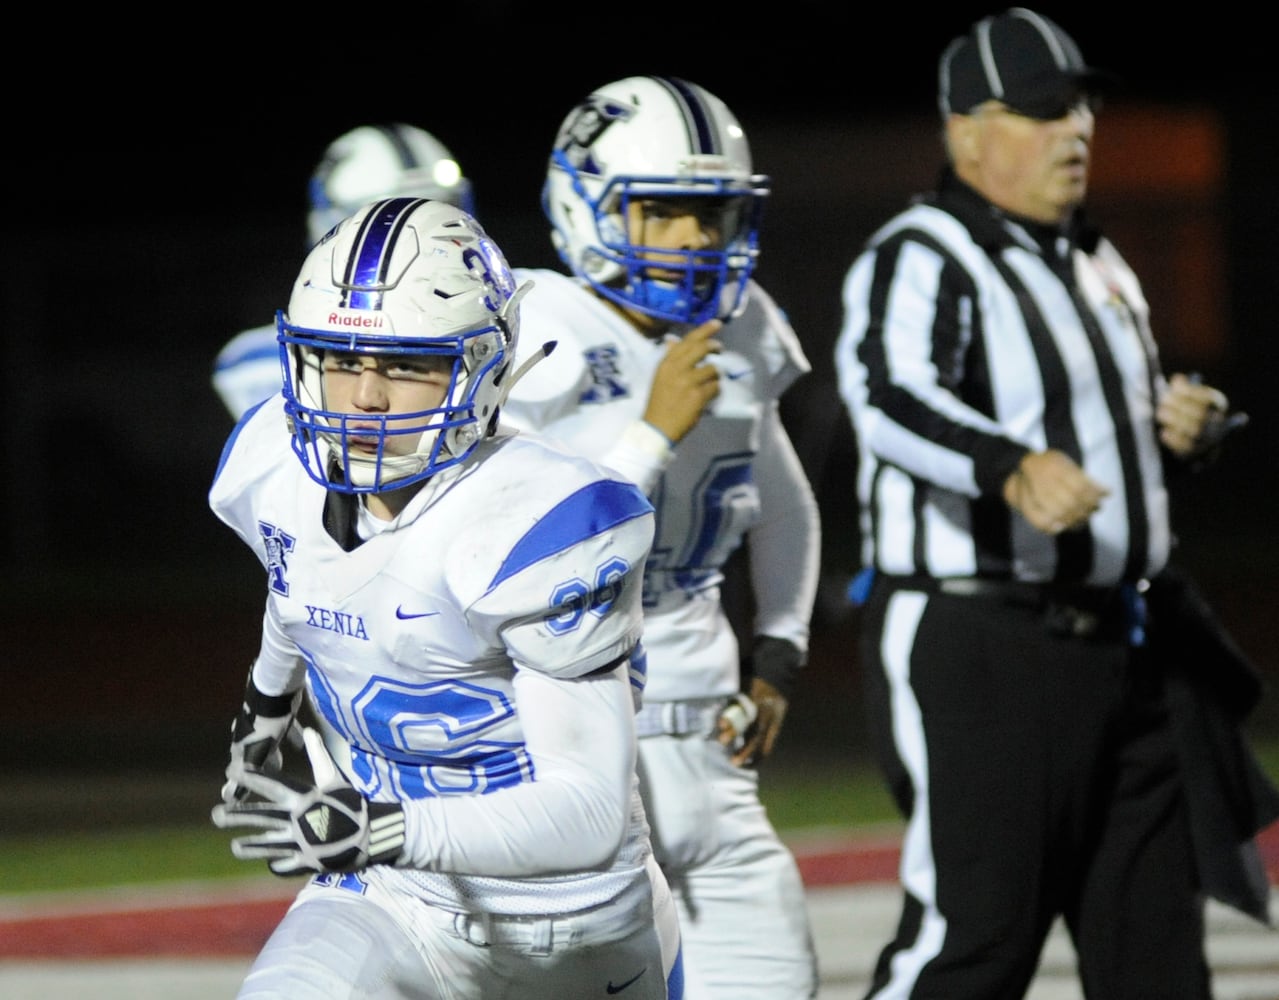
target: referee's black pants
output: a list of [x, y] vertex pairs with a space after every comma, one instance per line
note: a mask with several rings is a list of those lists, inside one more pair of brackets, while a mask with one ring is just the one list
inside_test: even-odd
[[1028, 989], [1054, 918], [1062, 914], [1076, 949], [1081, 984], [1089, 1000], [1204, 1000], [1212, 996], [1205, 953], [1203, 899], [1198, 890], [1182, 785], [1157, 671], [1121, 628], [1107, 628], [1085, 639], [1050, 626], [1041, 609], [992, 597], [933, 593], [880, 582], [862, 610], [861, 658], [872, 740], [896, 801], [906, 819], [900, 874], [905, 899], [896, 935], [880, 954], [868, 997], [920, 1000], [1019, 1000]]

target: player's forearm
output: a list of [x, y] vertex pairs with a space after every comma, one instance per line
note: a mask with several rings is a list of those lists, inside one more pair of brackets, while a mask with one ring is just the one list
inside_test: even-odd
[[624, 663], [605, 674], [566, 682], [525, 670], [516, 675], [516, 695], [532, 765], [532, 781], [484, 795], [453, 795], [404, 803], [406, 821], [405, 864], [438, 871], [497, 876], [538, 876], [609, 867], [624, 840], [631, 810], [635, 763], [633, 709], [627, 667]]
[[404, 803], [406, 838], [400, 866], [443, 872], [501, 877], [534, 877], [608, 868], [624, 841], [627, 811], [617, 797], [602, 789], [553, 776], [485, 795], [450, 796]]
[[675, 453], [670, 441], [652, 425], [637, 419], [601, 458], [601, 462], [638, 486], [647, 496], [651, 496], [662, 473], [673, 457]]
[[752, 589], [755, 599], [754, 635], [769, 635], [785, 639], [806, 652], [810, 622], [820, 576], [821, 537], [820, 516], [816, 498], [798, 457], [777, 418], [765, 423], [755, 470], [761, 505], [761, 518], [751, 529], [748, 537]]

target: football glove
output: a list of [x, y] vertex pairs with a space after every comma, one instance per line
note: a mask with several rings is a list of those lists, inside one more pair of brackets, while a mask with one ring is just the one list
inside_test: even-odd
[[247, 768], [240, 779], [243, 787], [261, 799], [220, 803], [212, 810], [212, 820], [218, 828], [257, 827], [261, 832], [236, 837], [231, 843], [232, 853], [242, 860], [267, 859], [270, 870], [278, 875], [357, 871], [372, 864], [394, 864], [401, 856], [405, 835], [404, 815], [400, 804], [368, 802], [342, 775], [327, 750], [318, 731], [304, 727], [303, 737], [314, 779], [313, 785]]
[[303, 696], [302, 690], [277, 696], [266, 695], [258, 689], [253, 680], [251, 667], [240, 712], [233, 722], [229, 762], [226, 768], [226, 781], [221, 790], [222, 801], [229, 803], [245, 798], [247, 792], [240, 782], [246, 767], [277, 774], [283, 767], [282, 743], [288, 738], [295, 746], [301, 746], [294, 720]]

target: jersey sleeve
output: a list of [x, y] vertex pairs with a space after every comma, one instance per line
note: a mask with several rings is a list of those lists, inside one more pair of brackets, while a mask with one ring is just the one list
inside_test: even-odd
[[290, 452], [290, 437], [282, 429], [285, 424], [282, 396], [278, 395], [251, 408], [233, 428], [223, 448], [208, 496], [210, 510], [244, 541], [263, 565], [267, 564], [266, 546], [258, 528], [255, 504], [265, 481], [273, 476], [283, 463], [297, 462]]
[[256, 405], [281, 390], [283, 377], [276, 327], [272, 324], [243, 331], [225, 344], [215, 358], [212, 376], [212, 385], [233, 418], [238, 419]]
[[259, 652], [252, 669], [253, 680], [258, 689], [268, 695], [290, 694], [301, 688], [305, 677], [305, 664], [292, 640], [285, 634], [273, 602], [268, 599], [263, 621]]
[[535, 779], [485, 795], [444, 796], [404, 802], [406, 841], [400, 865], [433, 871], [501, 877], [550, 875], [606, 867], [624, 842], [630, 812], [635, 754], [634, 717], [626, 664], [582, 678], [558, 678], [534, 671], [518, 671], [513, 685]]
[[480, 598], [470, 608], [467, 614], [477, 634], [497, 634], [518, 671], [529, 670], [561, 677], [578, 677], [627, 656], [639, 640], [642, 629], [642, 575], [654, 533], [653, 507], [634, 484], [613, 479], [596, 479], [570, 493], [533, 521], [504, 556]]
[[750, 568], [755, 604], [754, 634], [786, 639], [802, 651], [807, 651], [811, 617], [819, 583], [821, 546], [819, 510], [814, 492], [773, 403], [765, 409], [760, 430], [760, 447], [754, 463], [755, 478], [760, 496], [760, 517], [749, 533]]
[[582, 395], [593, 380], [574, 336], [574, 317], [580, 315], [572, 297], [578, 293], [563, 275], [537, 270], [516, 270], [517, 281], [530, 280], [533, 286], [522, 303], [520, 330], [513, 367], [517, 369], [546, 344], [555, 344], [546, 357], [534, 364], [511, 386], [509, 395], [502, 406], [502, 421], [509, 426], [526, 431], [539, 429], [575, 412]]
[[787, 316], [770, 295], [757, 283], [751, 282], [746, 308], [741, 317], [732, 321], [729, 330], [735, 324], [751, 329], [756, 365], [768, 393], [774, 399], [778, 398], [799, 378], [811, 370], [811, 365]]

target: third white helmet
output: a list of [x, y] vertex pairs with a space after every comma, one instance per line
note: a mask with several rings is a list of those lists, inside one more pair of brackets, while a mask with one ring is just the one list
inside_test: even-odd
[[312, 175], [308, 190], [308, 229], [311, 245], [319, 241], [336, 223], [372, 200], [400, 195], [445, 201], [474, 215], [472, 187], [450, 150], [429, 132], [412, 125], [393, 123], [382, 125], [364, 125], [348, 131], [331, 142]]
[[[759, 218], [767, 191], [768, 178], [753, 173], [748, 141], [739, 123], [723, 101], [696, 84], [672, 78], [637, 75], [597, 88], [565, 118], [553, 145], [543, 192], [543, 207], [552, 225], [552, 241], [567, 266], [604, 296], [622, 305], [671, 322], [696, 324], [711, 318], [732, 316], [742, 307], [744, 290], [757, 260]], [[659, 253], [668, 261], [670, 251], [632, 243], [627, 229], [627, 207], [635, 200], [705, 198], [720, 238], [712, 248], [687, 248], [678, 267], [663, 262], [661, 279], [650, 277], [645, 255]]]

